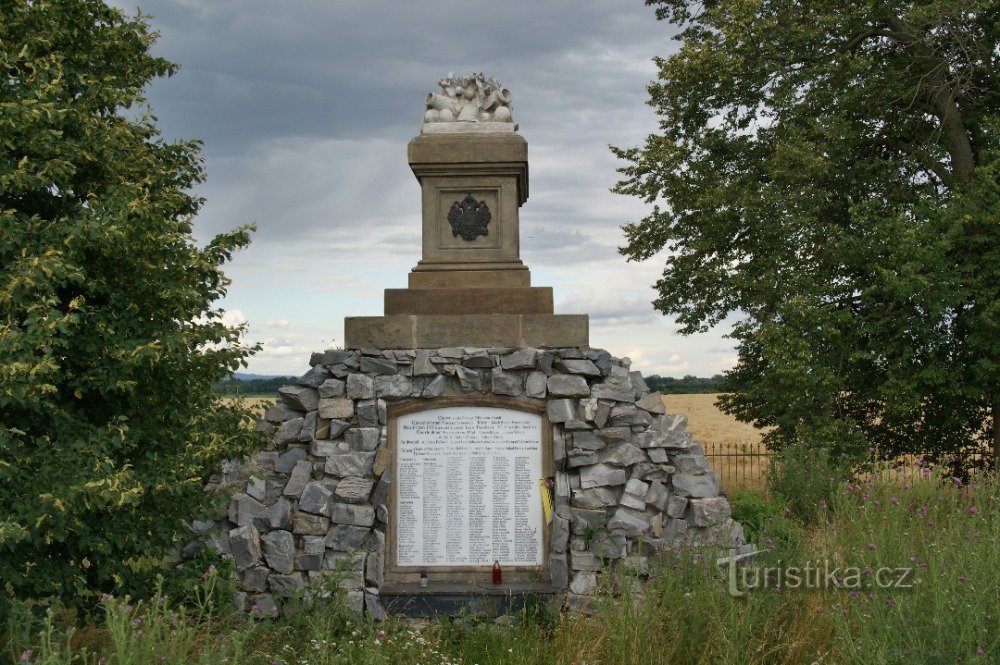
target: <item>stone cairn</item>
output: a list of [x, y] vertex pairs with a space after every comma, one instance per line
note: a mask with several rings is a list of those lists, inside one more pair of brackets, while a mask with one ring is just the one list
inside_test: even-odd
[[667, 415], [660, 395], [649, 392], [639, 372], [629, 372], [629, 362], [597, 349], [442, 348], [438, 349], [328, 351], [311, 356], [312, 369], [294, 384], [279, 389], [280, 401], [269, 409], [258, 428], [273, 432], [273, 449], [262, 451], [242, 467], [231, 466], [218, 485], [236, 487], [225, 518], [193, 525], [221, 554], [233, 556], [239, 578], [239, 604], [260, 615], [275, 615], [282, 599], [314, 592], [328, 575], [345, 591], [349, 607], [381, 619], [385, 614], [378, 597], [384, 563], [390, 477], [387, 454], [386, 405], [395, 401], [475, 394], [518, 396], [546, 400], [547, 416], [552, 425], [556, 467], [555, 502], [548, 567], [554, 586], [566, 588], [565, 601], [570, 608], [585, 608], [602, 579], [616, 564], [629, 563], [644, 571], [648, 556], [683, 544], [742, 545], [745, 540], [702, 450], [687, 431], [685, 415]]
[[[258, 427], [272, 434], [272, 445], [245, 463], [229, 463], [212, 487], [232, 492], [226, 516], [191, 524], [199, 539], [180, 551], [187, 557], [206, 545], [234, 559], [240, 581], [239, 604], [258, 615], [275, 615], [286, 598], [325, 592], [331, 583], [341, 587], [351, 608], [380, 619], [406, 591], [395, 589], [394, 553], [386, 546], [393, 533], [391, 414], [419, 403], [430, 409], [463, 396], [499, 406], [515, 397], [545, 411], [541, 426], [551, 428], [554, 514], [547, 525], [547, 558], [537, 570], [548, 594], [574, 609], [585, 609], [605, 577], [613, 581], [621, 565], [643, 571], [650, 555], [683, 544], [744, 545], [744, 538], [703, 452], [686, 430], [686, 417], [666, 415], [660, 395], [650, 394], [639, 372], [630, 372], [630, 362], [589, 346], [589, 323], [586, 314], [554, 314], [552, 288], [531, 285], [530, 272], [520, 259], [519, 209], [528, 197], [527, 146], [511, 116], [510, 92], [493, 79], [478, 74], [441, 79], [441, 92], [429, 94], [420, 134], [409, 143], [408, 160], [422, 191], [422, 258], [409, 274], [409, 288], [385, 290], [385, 316], [345, 318], [345, 349], [312, 354], [311, 369], [294, 384], [284, 387]], [[451, 583], [424, 591], [443, 597]], [[480, 593], [465, 577], [465, 593]]]

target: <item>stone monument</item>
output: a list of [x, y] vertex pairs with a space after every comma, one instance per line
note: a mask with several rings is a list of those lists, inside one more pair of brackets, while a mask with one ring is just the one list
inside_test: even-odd
[[586, 611], [602, 579], [615, 580], [622, 569], [644, 572], [649, 557], [672, 547], [711, 544], [736, 547], [746, 542], [703, 452], [687, 431], [685, 416], [667, 415], [660, 396], [649, 392], [640, 374], [605, 350], [589, 348], [587, 315], [553, 314], [552, 288], [531, 286], [529, 271], [520, 259], [518, 210], [528, 197], [527, 146], [514, 123], [510, 92], [493, 79], [475, 75], [441, 79], [439, 92], [429, 93], [420, 134], [409, 143], [409, 162], [422, 190], [423, 253], [409, 276], [409, 288], [385, 290], [385, 316], [345, 319], [345, 349], [313, 353], [310, 370], [293, 385], [283, 387], [258, 428], [270, 433], [272, 445], [245, 463], [232, 463], [213, 483], [232, 492], [227, 513], [216, 520], [191, 524], [198, 538], [180, 552], [187, 557], [208, 545], [235, 559], [243, 607], [263, 616], [279, 612], [284, 597], [325, 593], [335, 585], [354, 609], [380, 619], [387, 612], [413, 615], [509, 612], [527, 603], [544, 602]]

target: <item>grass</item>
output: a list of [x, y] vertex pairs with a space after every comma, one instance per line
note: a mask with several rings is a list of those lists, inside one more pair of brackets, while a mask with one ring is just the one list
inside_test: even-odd
[[[1000, 621], [996, 600], [1000, 595], [1000, 478], [977, 478], [970, 487], [930, 472], [931, 477], [911, 483], [868, 481], [841, 488], [813, 528], [807, 528], [779, 512], [759, 529], [758, 544], [767, 550], [738, 574], [739, 597], [729, 594], [725, 568], [717, 566], [710, 551], [680, 551], [651, 560], [651, 578], [643, 592], [620, 570], [617, 591], [607, 587], [598, 598], [593, 616], [559, 615], [543, 611], [522, 615], [506, 626], [481, 618], [415, 623], [396, 619], [377, 624], [355, 619], [335, 601], [320, 600], [277, 621], [255, 621], [242, 616], [219, 616], [203, 609], [213, 604], [133, 603], [127, 599], [105, 598], [103, 619], [83, 630], [70, 630], [53, 611], [38, 625], [16, 616], [9, 626], [3, 653], [14, 662], [41, 664], [126, 663], [370, 664], [399, 663], [504, 665], [526, 663], [573, 665], [676, 663], [842, 663], [862, 665], [889, 663], [1000, 663]], [[792, 567], [820, 569], [825, 562], [839, 570], [822, 584], [792, 584]], [[765, 568], [785, 573], [761, 582]], [[208, 580], [218, 595], [228, 593], [218, 581]]]

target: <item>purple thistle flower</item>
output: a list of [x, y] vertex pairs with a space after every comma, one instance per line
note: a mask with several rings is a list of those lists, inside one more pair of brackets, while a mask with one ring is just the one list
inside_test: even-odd
[[975, 506], [971, 506], [968, 511], [970, 515], [975, 515], [979, 512], [977, 507]]
[[869, 543], [868, 542], [867, 547], [870, 550], [874, 550], [876, 549], [876, 545], [873, 543]]

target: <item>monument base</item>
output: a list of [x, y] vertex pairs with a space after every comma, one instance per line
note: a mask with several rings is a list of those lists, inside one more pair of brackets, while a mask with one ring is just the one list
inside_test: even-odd
[[[275, 616], [286, 599], [329, 595], [332, 586], [340, 589], [350, 610], [381, 620], [388, 612], [416, 615], [450, 615], [464, 611], [501, 615], [543, 601], [586, 612], [603, 586], [613, 586], [624, 571], [642, 580], [653, 556], [682, 547], [741, 548], [746, 542], [703, 451], [686, 430], [686, 417], [666, 414], [661, 396], [649, 392], [640, 374], [606, 351], [591, 348], [469, 347], [475, 329], [468, 327], [463, 346], [323, 351], [312, 355], [309, 372], [283, 388], [257, 428], [269, 434], [270, 444], [249, 460], [228, 462], [206, 489], [232, 492], [227, 511], [190, 524], [194, 539], [176, 552], [179, 559], [191, 558], [206, 546], [234, 560], [238, 605], [259, 615]], [[493, 587], [490, 571], [495, 558], [502, 567], [503, 584]], [[508, 411], [519, 405], [541, 420], [514, 418]], [[487, 407], [488, 414], [472, 408], [458, 414], [445, 412], [459, 404]], [[544, 518], [540, 540], [530, 528]]]
[[421, 587], [417, 585], [404, 585], [382, 586], [379, 598], [387, 613], [414, 618], [477, 616], [500, 617], [543, 606], [558, 611], [562, 601], [563, 589], [555, 586], [525, 583], [508, 585], [490, 586], [486, 585], [438, 584]]

